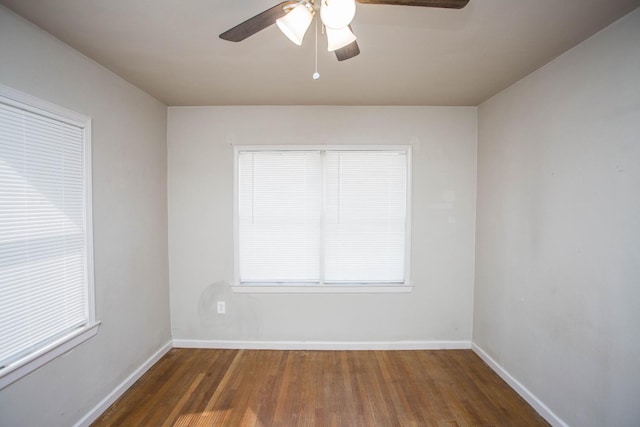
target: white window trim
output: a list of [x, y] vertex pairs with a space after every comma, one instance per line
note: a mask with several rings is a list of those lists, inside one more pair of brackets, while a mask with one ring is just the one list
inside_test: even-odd
[[97, 334], [100, 322], [96, 320], [95, 302], [93, 244], [92, 203], [91, 142], [91, 118], [38, 98], [0, 84], [0, 97], [4, 103], [19, 108], [23, 108], [41, 115], [84, 128], [85, 160], [86, 171], [84, 176], [86, 187], [86, 232], [88, 296], [88, 321], [86, 325], [73, 331], [33, 353], [27, 355], [0, 369], [0, 390], [37, 369], [57, 357], [69, 351]]
[[32, 372], [42, 366], [54, 359], [64, 354], [97, 334], [100, 322], [95, 322], [92, 324], [84, 327], [65, 336], [34, 353], [9, 365], [3, 369], [0, 379], [0, 390]]
[[[411, 232], [412, 170], [411, 145], [234, 145], [233, 208], [234, 248], [234, 280], [231, 288], [234, 293], [264, 293], [309, 294], [329, 293], [342, 294], [365, 293], [407, 293], [412, 292], [413, 288], [411, 280]], [[371, 283], [352, 283], [336, 284], [316, 283], [312, 284], [280, 283], [254, 283], [246, 284], [240, 283], [239, 264], [239, 225], [238, 156], [241, 151], [267, 151], [318, 151], [329, 150], [352, 151], [405, 151], [407, 156], [407, 188], [405, 236], [405, 256], [404, 263], [405, 279], [403, 283], [394, 284], [390, 283], [379, 284]]]

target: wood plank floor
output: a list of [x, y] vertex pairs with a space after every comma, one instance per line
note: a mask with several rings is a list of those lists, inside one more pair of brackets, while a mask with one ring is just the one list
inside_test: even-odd
[[423, 351], [295, 351], [172, 349], [97, 420], [93, 426], [378, 426], [549, 426], [544, 420], [476, 355], [469, 350]]

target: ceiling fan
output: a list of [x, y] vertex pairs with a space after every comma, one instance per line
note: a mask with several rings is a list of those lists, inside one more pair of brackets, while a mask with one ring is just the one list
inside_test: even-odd
[[[264, 11], [221, 34], [220, 38], [228, 41], [239, 42], [274, 24], [295, 44], [300, 45], [304, 36], [316, 12], [316, 3], [320, 4], [319, 8], [320, 18], [326, 30], [329, 51], [334, 51], [338, 60], [343, 61], [358, 55], [360, 51], [354, 34], [350, 25], [355, 15], [356, 5], [356, 0], [289, 0], [280, 3]], [[466, 6], [469, 0], [357, 0], [359, 3], [444, 8], [460, 9]]]

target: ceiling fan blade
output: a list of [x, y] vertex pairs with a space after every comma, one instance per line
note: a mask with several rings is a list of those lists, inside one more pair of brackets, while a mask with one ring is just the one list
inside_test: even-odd
[[414, 6], [428, 7], [460, 9], [464, 7], [468, 4], [469, 0], [356, 0], [360, 3], [367, 4], [382, 4], [391, 5]]
[[234, 27], [219, 35], [220, 38], [228, 41], [239, 42], [274, 24], [276, 20], [286, 15], [285, 7], [289, 5], [295, 5], [297, 1], [284, 1], [279, 4], [271, 8], [266, 10]]
[[350, 44], [342, 48], [335, 50], [336, 58], [337, 56], [338, 61], [343, 61], [351, 58], [357, 56], [360, 52], [359, 47], [356, 40]]

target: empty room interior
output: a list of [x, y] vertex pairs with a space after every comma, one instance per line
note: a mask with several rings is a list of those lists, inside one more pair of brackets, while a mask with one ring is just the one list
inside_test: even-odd
[[0, 426], [178, 425], [511, 426], [640, 426], [640, 0], [440, 0], [146, 1], [0, 0]]

